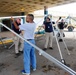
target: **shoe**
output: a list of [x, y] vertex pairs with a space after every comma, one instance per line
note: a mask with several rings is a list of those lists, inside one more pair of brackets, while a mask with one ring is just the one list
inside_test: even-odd
[[58, 37], [60, 37], [60, 33], [58, 33]]
[[48, 49], [46, 48], [42, 49], [45, 51]]
[[49, 49], [53, 50], [52, 46], [51, 48], [50, 46]]
[[20, 57], [20, 53], [16, 53], [15, 56], [16, 59], [19, 55]]
[[65, 37], [65, 34], [63, 32], [63, 37]]
[[36, 71], [36, 69], [33, 69], [33, 71]]
[[22, 70], [21, 73], [26, 75], [30, 75], [30, 73], [26, 73], [25, 70]]
[[23, 51], [18, 51], [22, 54], [23, 54]]
[[63, 40], [61, 39], [59, 39], [59, 42], [63, 42]]

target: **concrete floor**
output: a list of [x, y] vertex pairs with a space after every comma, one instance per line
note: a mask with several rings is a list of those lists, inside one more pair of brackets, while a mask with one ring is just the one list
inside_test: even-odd
[[[14, 46], [10, 49], [5, 49], [1, 44], [0, 47], [0, 75], [22, 75], [21, 72], [21, 71], [23, 68], [23, 55], [21, 55], [17, 58], [15, 58], [14, 51]], [[60, 44], [60, 46], [63, 56], [64, 60], [65, 60], [69, 67], [76, 71], [76, 30], [73, 31], [75, 32], [67, 32], [67, 30], [65, 30], [65, 41], [69, 50], [71, 54], [72, 55], [68, 55], [67, 52], [67, 50], [66, 50], [64, 45], [63, 42], [58, 43]], [[36, 50], [37, 60], [37, 69], [34, 73], [31, 69], [31, 75], [71, 75], [59, 67], [57, 66], [52, 62], [51, 62], [42, 56], [39, 56], [38, 52]], [[54, 36], [53, 43], [53, 50], [48, 49], [46, 52], [48, 53], [60, 61], [61, 61], [61, 60], [57, 46], [56, 41]], [[45, 41], [43, 40], [45, 39], [43, 35], [42, 37], [40, 37], [36, 38], [36, 45], [42, 49], [43, 49]], [[9, 32], [2, 32], [1, 34], [0, 32], [0, 36], [5, 37], [12, 37], [13, 35]], [[11, 44], [6, 44], [8, 48]]]

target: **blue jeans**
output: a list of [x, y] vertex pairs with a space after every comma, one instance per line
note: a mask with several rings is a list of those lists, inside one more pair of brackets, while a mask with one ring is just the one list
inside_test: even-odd
[[[36, 70], [36, 59], [35, 52], [35, 48], [31, 46], [31, 45], [26, 42], [24, 42], [24, 69], [26, 73], [30, 73], [30, 64], [34, 70], [35, 68]], [[33, 40], [29, 40], [29, 42], [32, 42], [30, 43], [35, 44], [35, 41]]]

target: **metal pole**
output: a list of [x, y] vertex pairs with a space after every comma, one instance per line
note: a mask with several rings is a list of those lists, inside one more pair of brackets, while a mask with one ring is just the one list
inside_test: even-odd
[[8, 48], [8, 49], [12, 48], [14, 45], [14, 43]]
[[45, 22], [45, 18], [48, 14], [48, 7], [46, 6], [44, 6], [44, 20]]
[[62, 63], [47, 53], [43, 51], [43, 50], [36, 46], [31, 43], [24, 38], [19, 35], [9, 28], [5, 25], [1, 23], [0, 24], [1, 25], [3, 26], [13, 33], [23, 40], [27, 42], [29, 44], [35, 48], [40, 52], [41, 52], [42, 55], [46, 58], [54, 63], [59, 66], [63, 69], [69, 73], [73, 75], [76, 75], [76, 72]]
[[[56, 34], [54, 28], [53, 29], [54, 33], [57, 44], [59, 52], [61, 59], [62, 63], [64, 63], [64, 62], [63, 59], [64, 61], [62, 54], [58, 41], [57, 36], [56, 38]], [[53, 26], [52, 25], [52, 27], [53, 27]]]
[[58, 31], [60, 34], [61, 39], [62, 37], [63, 42], [68, 53], [69, 56], [70, 54], [70, 53], [65, 42], [63, 37], [60, 31], [59, 30], [58, 25], [57, 27]]
[[[55, 37], [58, 48], [61, 60], [62, 63], [66, 63], [65, 62], [63, 58], [61, 50], [59, 45], [58, 40], [56, 36], [56, 34], [53, 26], [52, 26]], [[52, 21], [52, 15], [48, 15], [46, 15], [50, 17], [49, 18], [51, 19], [51, 23]], [[53, 25], [54, 24], [52, 24], [52, 25]]]
[[3, 46], [5, 47], [3, 48], [7, 48], [7, 47], [3, 42], [1, 36], [0, 38], [0, 42], [1, 41]]
[[0, 17], [0, 19], [10, 19], [11, 17], [15, 18], [19, 18], [22, 17], [20, 18], [24, 17], [25, 18], [27, 16], [11, 16], [7, 17]]

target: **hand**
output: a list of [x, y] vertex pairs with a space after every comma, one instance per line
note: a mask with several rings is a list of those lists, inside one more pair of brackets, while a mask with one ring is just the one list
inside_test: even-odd
[[11, 17], [11, 20], [14, 21], [14, 19], [15, 18]]
[[60, 21], [61, 17], [59, 17], [59, 19]]

